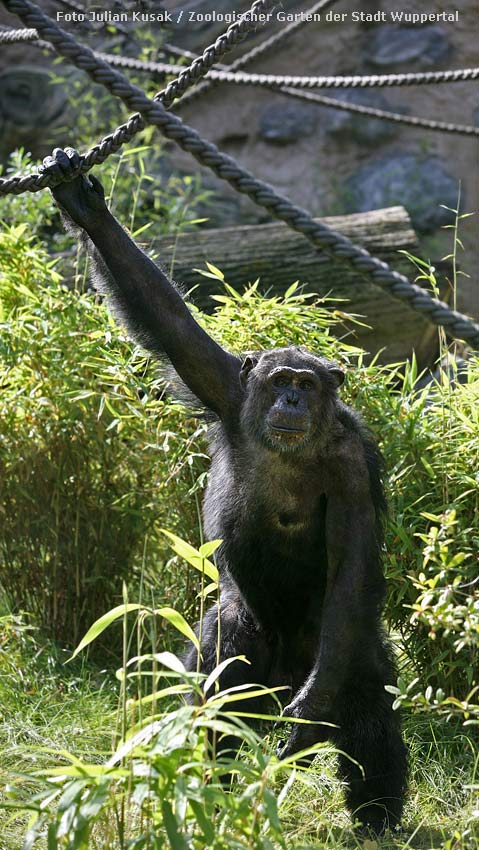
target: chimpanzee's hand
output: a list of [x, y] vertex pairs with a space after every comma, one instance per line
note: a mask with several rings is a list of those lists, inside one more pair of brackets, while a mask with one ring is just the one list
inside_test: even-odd
[[102, 185], [92, 174], [88, 177], [80, 174], [80, 156], [73, 148], [62, 149], [56, 148], [51, 156], [45, 158], [39, 170], [49, 176], [53, 180], [51, 188], [54, 199], [63, 211], [78, 225], [86, 230], [97, 224], [107, 209]]
[[[326, 741], [331, 735], [331, 726], [325, 722], [328, 715], [325, 711], [323, 706], [318, 705], [305, 693], [299, 692], [290, 704], [285, 707], [281, 716], [295, 718], [301, 720], [314, 721], [306, 723], [286, 724], [291, 731], [289, 738], [286, 742], [282, 741], [278, 746], [277, 751], [278, 758], [283, 759], [291, 756], [300, 751], [311, 747], [318, 743]], [[314, 754], [301, 758], [300, 763], [309, 764], [314, 758]]]

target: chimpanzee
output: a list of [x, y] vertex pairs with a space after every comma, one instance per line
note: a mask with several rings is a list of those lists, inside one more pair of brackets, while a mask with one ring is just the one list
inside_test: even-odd
[[[406, 784], [406, 755], [398, 720], [384, 686], [396, 679], [392, 651], [380, 624], [385, 585], [381, 562], [383, 497], [380, 452], [356, 413], [338, 399], [337, 390], [345, 376], [337, 364], [295, 345], [249, 354], [242, 359], [221, 348], [196, 322], [177, 289], [131, 239], [107, 209], [101, 184], [95, 177], [79, 176], [79, 154], [68, 148], [44, 159], [43, 170], [57, 182], [52, 194], [68, 220], [86, 231], [97, 260], [97, 287], [107, 295], [114, 310], [143, 345], [161, 358], [167, 357], [186, 386], [217, 421], [211, 446], [211, 472], [204, 502], [204, 526], [207, 539], [222, 539], [218, 557], [220, 573], [220, 658], [245, 654], [251, 665], [236, 662], [226, 668], [221, 684], [225, 687], [250, 682], [290, 687], [285, 716], [323, 722], [290, 724], [289, 741], [279, 747], [279, 757], [288, 756], [330, 737], [338, 747], [340, 774], [347, 783], [347, 804], [356, 819], [378, 834], [400, 822]], [[203, 629], [202, 669], [208, 673], [216, 664], [217, 606], [207, 612]], [[190, 650], [189, 667], [196, 665], [196, 650]]]

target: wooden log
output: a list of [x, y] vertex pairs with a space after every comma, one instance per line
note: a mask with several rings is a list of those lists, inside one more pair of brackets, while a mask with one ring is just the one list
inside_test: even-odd
[[[437, 328], [422, 315], [361, 276], [347, 265], [329, 258], [314, 249], [306, 239], [281, 223], [211, 229], [200, 229], [173, 237], [166, 236], [154, 240], [152, 247], [162, 266], [180, 283], [189, 288], [195, 286], [194, 300], [202, 309], [211, 309], [215, 304], [208, 298], [221, 290], [221, 285], [194, 272], [194, 268], [206, 268], [206, 262], [212, 263], [223, 272], [228, 283], [240, 290], [260, 277], [261, 291], [277, 294], [283, 292], [297, 279], [309, 291], [340, 300], [338, 308], [359, 316], [369, 327], [347, 326], [352, 329], [351, 342], [360, 344], [372, 355], [383, 349], [380, 362], [394, 362], [409, 357], [414, 348], [421, 367], [431, 365], [437, 353]], [[398, 250], [407, 250], [417, 255], [418, 243], [408, 215], [401, 206], [369, 212], [321, 219], [327, 224], [388, 263], [395, 269], [414, 277], [414, 268]], [[338, 331], [344, 336], [344, 326]]]

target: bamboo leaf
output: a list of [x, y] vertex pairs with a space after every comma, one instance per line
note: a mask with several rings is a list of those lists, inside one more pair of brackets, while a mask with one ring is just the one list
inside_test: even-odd
[[232, 663], [236, 661], [241, 661], [245, 663], [250, 664], [247, 658], [243, 655], [237, 656], [226, 659], [218, 665], [214, 669], [211, 673], [207, 678], [203, 686], [205, 694], [208, 691], [224, 670]]
[[213, 581], [218, 581], [219, 577], [217, 568], [213, 563], [206, 558], [202, 556], [200, 552], [185, 541], [165, 529], [161, 529], [162, 533], [169, 538], [172, 543], [172, 547], [174, 551], [196, 569], [207, 576]]
[[168, 837], [169, 842], [172, 850], [190, 850], [190, 846], [182, 835], [180, 834], [177, 821], [170, 803], [165, 799], [162, 804], [163, 821]]
[[180, 613], [171, 607], [164, 607], [155, 610], [155, 613], [161, 616], [174, 626], [177, 630], [193, 642], [193, 643], [198, 650], [200, 649], [199, 641], [195, 633], [191, 627]]
[[217, 278], [221, 280], [224, 280], [224, 274], [222, 271], [212, 264], [208, 262], [206, 262], [206, 264], [210, 272]]
[[208, 558], [218, 549], [222, 542], [221, 538], [216, 540], [208, 541], [201, 545], [198, 551], [203, 557]]
[[142, 608], [138, 603], [129, 603], [120, 605], [111, 610], [94, 622], [78, 645], [67, 663], [71, 661], [87, 646], [92, 642], [113, 622], [122, 617], [127, 613]]

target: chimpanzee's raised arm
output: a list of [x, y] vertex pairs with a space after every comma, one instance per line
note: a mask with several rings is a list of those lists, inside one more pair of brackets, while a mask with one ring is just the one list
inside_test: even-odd
[[197, 323], [177, 290], [165, 275], [130, 238], [107, 208], [102, 187], [96, 178], [79, 175], [79, 155], [68, 147], [65, 151], [57, 149], [44, 160], [43, 171], [64, 178], [52, 192], [56, 201], [69, 218], [86, 232], [99, 254], [102, 261], [97, 269], [97, 285], [108, 297], [114, 310], [125, 322], [138, 341], [155, 354], [166, 354], [181, 378], [200, 401], [223, 419], [235, 414], [241, 392], [239, 380], [241, 361], [218, 345]]

